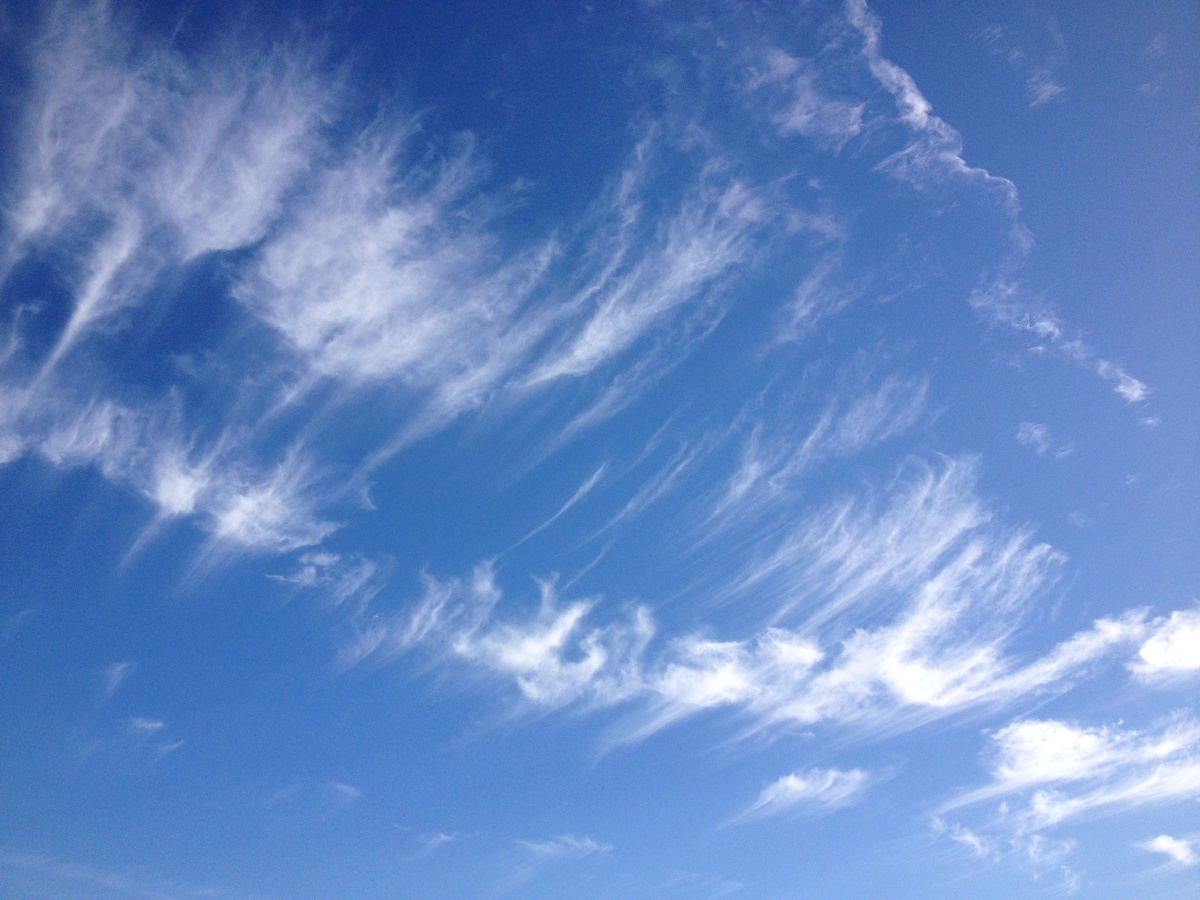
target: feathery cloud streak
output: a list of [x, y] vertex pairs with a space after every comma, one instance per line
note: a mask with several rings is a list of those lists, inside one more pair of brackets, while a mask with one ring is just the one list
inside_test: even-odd
[[512, 687], [530, 708], [629, 706], [626, 718], [607, 739], [615, 744], [644, 739], [674, 722], [710, 710], [727, 710], [747, 717], [751, 731], [783, 724], [842, 724], [870, 730], [885, 724], [908, 727], [972, 707], [1004, 705], [1020, 697], [1065, 690], [1089, 667], [1118, 651], [1128, 652], [1164, 627], [1165, 619], [1147, 623], [1143, 611], [1099, 621], [1030, 659], [1012, 651], [1031, 606], [1052, 584], [1062, 557], [1022, 533], [998, 529], [974, 492], [975, 472], [971, 461], [945, 461], [940, 470], [925, 467], [872, 502], [836, 504], [815, 513], [789, 536], [778, 551], [736, 588], [752, 601], [770, 577], [781, 577], [790, 603], [765, 602], [762, 614], [775, 622], [746, 639], [719, 640], [698, 632], [660, 639], [656, 618], [647, 605], [606, 612], [599, 599], [564, 601], [552, 582], [541, 582], [537, 612], [525, 616], [506, 614], [494, 567], [484, 563], [467, 579], [439, 580], [426, 575], [424, 595], [407, 610], [362, 615], [338, 656], [339, 667], [386, 662], [415, 651], [485, 671]]

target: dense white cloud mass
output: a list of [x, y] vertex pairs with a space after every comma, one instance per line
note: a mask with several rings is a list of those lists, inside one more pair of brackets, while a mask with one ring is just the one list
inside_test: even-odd
[[[21, 897], [84, 893], [314, 896], [518, 892], [620, 896], [793, 895], [797, 885], [872, 896], [906, 878], [899, 856], [988, 896], [1091, 886], [1101, 834], [1168, 891], [1198, 863], [1200, 844], [1185, 817], [1200, 796], [1200, 726], [1192, 690], [1200, 667], [1200, 609], [1195, 608], [1195, 416], [1185, 253], [1194, 231], [1187, 110], [1198, 107], [1185, 38], [1157, 23], [1122, 69], [1068, 53], [1073, 34], [1116, 53], [1088, 16], [955, 8], [926, 35], [928, 12], [846, 2], [588, 6], [500, 11], [472, 0], [354, 10], [51, 0], [0, 12], [0, 637], [14, 741], [0, 749], [0, 794], [12, 805], [0, 876]], [[931, 818], [933, 834], [972, 874], [911, 844], [912, 826]], [[192, 878], [145, 878], [141, 862], [169, 859]], [[845, 831], [805, 829], [798, 821], [833, 812]], [[820, 862], [849, 853], [865, 860], [849, 875]]]
[[1157, 623], [1151, 635], [1139, 649], [1137, 657], [1130, 666], [1137, 675], [1149, 679], [1194, 673], [1200, 670], [1200, 610], [1193, 609], [1172, 612], [1168, 618]]

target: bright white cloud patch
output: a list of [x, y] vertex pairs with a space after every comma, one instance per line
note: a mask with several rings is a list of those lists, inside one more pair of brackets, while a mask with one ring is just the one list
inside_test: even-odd
[[1200, 862], [1200, 853], [1197, 848], [1199, 843], [1194, 840], [1187, 840], [1160, 833], [1156, 838], [1141, 842], [1137, 846], [1146, 851], [1165, 855], [1171, 864], [1182, 867], [1191, 867]]
[[1055, 720], [1025, 720], [1012, 723], [993, 735], [996, 755], [992, 768], [994, 777], [992, 784], [957, 798], [944, 808], [951, 809], [971, 805], [1000, 795], [1022, 794], [1024, 805], [1010, 809], [1011, 823], [1020, 830], [1039, 830], [1099, 811], [1109, 812], [1132, 807], [1175, 803], [1200, 795], [1200, 727], [1188, 717], [1164, 722], [1149, 732], [1116, 727], [1083, 728]]
[[1190, 674], [1200, 670], [1200, 610], [1174, 611], [1168, 618], [1159, 622], [1148, 639], [1141, 646], [1131, 667], [1138, 676], [1149, 679]]

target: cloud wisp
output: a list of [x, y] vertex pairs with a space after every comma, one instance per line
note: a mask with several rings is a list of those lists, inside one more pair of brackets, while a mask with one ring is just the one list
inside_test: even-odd
[[1114, 392], [1128, 404], [1140, 404], [1150, 396], [1151, 388], [1131, 375], [1120, 365], [1102, 357], [1078, 336], [1072, 336], [1059, 317], [1029, 296], [1027, 291], [1018, 281], [1002, 276], [974, 292], [969, 299], [970, 306], [989, 323], [1034, 337], [1039, 343], [1030, 348], [1030, 352], [1038, 353], [1049, 352], [1095, 374], [1100, 379], [1111, 384]]
[[608, 747], [645, 739], [676, 722], [703, 713], [725, 711], [744, 720], [744, 737], [770, 727], [828, 724], [868, 731], [914, 726], [974, 707], [999, 708], [1019, 698], [1065, 691], [1089, 669], [1117, 653], [1131, 653], [1168, 620], [1147, 621], [1144, 611], [1101, 621], [1036, 654], [1015, 650], [1027, 612], [1052, 584], [1062, 557], [1022, 532], [997, 528], [974, 491], [975, 472], [971, 461], [945, 461], [941, 469], [925, 468], [869, 502], [834, 504], [800, 524], [773, 553], [737, 582], [737, 593], [757, 603], [768, 624], [745, 639], [718, 639], [699, 631], [666, 637], [649, 605], [627, 605], [612, 611], [599, 598], [565, 601], [552, 581], [541, 581], [535, 612], [509, 613], [492, 564], [479, 565], [468, 579], [439, 580], [426, 575], [423, 595], [405, 610], [363, 613], [338, 653], [338, 668], [389, 662], [414, 653], [483, 672], [515, 689], [519, 706], [531, 711], [625, 707], [625, 717], [604, 740]]
[[737, 824], [767, 816], [773, 816], [789, 811], [801, 810], [829, 812], [858, 801], [869, 783], [869, 775], [862, 770], [810, 769], [782, 776], [762, 790], [757, 800], [728, 824]]

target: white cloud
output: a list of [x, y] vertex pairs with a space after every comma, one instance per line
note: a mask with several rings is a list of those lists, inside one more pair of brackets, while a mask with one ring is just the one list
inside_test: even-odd
[[290, 454], [265, 476], [255, 472], [251, 478], [243, 478], [231, 471], [214, 491], [214, 496], [205, 510], [206, 526], [212, 536], [214, 548], [229, 545], [243, 550], [280, 553], [319, 543], [337, 528], [336, 524], [320, 519], [316, 511], [315, 476], [308, 462], [297, 454]]
[[502, 892], [512, 891], [525, 882], [535, 877], [544, 866], [569, 862], [576, 862], [606, 856], [614, 851], [612, 845], [598, 841], [588, 836], [579, 836], [564, 834], [554, 838], [542, 840], [519, 840], [515, 843], [522, 848], [524, 859], [510, 877], [509, 882], [501, 887]]
[[800, 134], [838, 150], [862, 130], [865, 103], [838, 99], [828, 96], [818, 84], [819, 70], [809, 61], [793, 57], [781, 50], [774, 48], [766, 52], [763, 64], [747, 84], [749, 88], [754, 89], [768, 84], [781, 89], [787, 99], [781, 104], [777, 104], [771, 119], [782, 134]]
[[949, 823], [940, 817], [933, 817], [931, 825], [935, 835], [945, 835], [955, 842], [967, 848], [975, 858], [983, 860], [991, 860], [997, 858], [1000, 852], [993, 840], [957, 823]]
[[593, 490], [603, 477], [607, 469], [607, 462], [601, 464], [552, 515], [528, 532], [513, 545], [510, 550], [520, 546], [555, 523]]
[[1066, 89], [1057, 79], [1051, 70], [1043, 66], [1035, 66], [1026, 79], [1026, 88], [1031, 107], [1037, 107], [1053, 101], [1066, 93]]
[[935, 836], [944, 836], [968, 851], [973, 861], [994, 864], [1004, 860], [1011, 860], [1032, 869], [1037, 879], [1041, 880], [1052, 875], [1058, 878], [1060, 891], [1071, 894], [1078, 889], [1080, 882], [1079, 874], [1062, 862], [1076, 850], [1076, 842], [1069, 839], [1055, 839], [1039, 833], [996, 835], [985, 834], [955, 822], [949, 822], [936, 815], [930, 823]]
[[1141, 678], [1146, 679], [1183, 675], [1200, 671], [1200, 609], [1174, 611], [1166, 620], [1156, 620], [1151, 636], [1139, 647], [1137, 658], [1131, 665], [1132, 670]]
[[697, 299], [711, 283], [736, 264], [748, 260], [753, 249], [750, 232], [766, 220], [767, 214], [755, 192], [737, 181], [721, 184], [709, 175], [665, 224], [657, 229], [651, 247], [629, 267], [616, 271], [587, 293], [594, 293], [594, 310], [586, 321], [560, 348], [550, 353], [529, 378], [532, 384], [567, 376], [577, 376], [589, 372], [630, 347], [648, 329], [679, 308]]
[[1079, 729], [1054, 720], [1027, 720], [1008, 725], [996, 733], [994, 738], [999, 748], [999, 756], [993, 768], [994, 775], [1007, 791], [1027, 784], [1075, 779], [1100, 775], [1115, 763], [1115, 749], [1111, 734], [1105, 729]]
[[18, 871], [21, 877], [11, 879], [30, 890], [29, 878], [38, 879], [31, 889], [37, 892], [31, 896], [115, 896], [148, 898], [148, 900], [167, 900], [180, 897], [214, 897], [231, 896], [232, 890], [213, 882], [204, 885], [156, 878], [142, 870], [127, 873], [111, 870], [99, 869], [56, 858], [12, 850], [0, 845], [0, 873]]
[[536, 613], [509, 613], [491, 565], [478, 566], [470, 579], [426, 579], [424, 595], [407, 610], [356, 615], [353, 634], [339, 651], [339, 667], [386, 662], [417, 649], [441, 662], [469, 666], [512, 688], [525, 708], [550, 710], [576, 704], [584, 708], [624, 706], [627, 713], [603, 739], [606, 747], [641, 740], [681, 720], [710, 711], [725, 711], [746, 721], [744, 736], [772, 727], [837, 723], [865, 730], [908, 728], [973, 707], [1000, 707], [1022, 697], [1066, 690], [1090, 667], [1146, 639], [1144, 612], [1099, 621], [1038, 654], [1013, 649], [1025, 616], [1053, 580], [1062, 556], [1024, 534], [990, 525], [990, 514], [974, 492], [975, 470], [971, 461], [944, 461], [940, 470], [921, 466], [891, 487], [887, 496], [842, 502], [814, 512], [785, 539], [785, 548], [735, 584], [740, 607], [777, 622], [740, 639], [719, 639], [698, 630], [678, 635], [650, 652], [658, 626], [648, 607], [606, 613], [599, 599], [565, 601], [551, 582], [542, 582]]
[[1140, 842], [1136, 846], [1141, 849], [1167, 856], [1170, 864], [1179, 867], [1191, 867], [1200, 862], [1200, 841], [1183, 839], [1161, 834], [1152, 839]]
[[478, 402], [517, 361], [545, 326], [531, 320], [518, 324], [515, 318], [547, 261], [536, 256], [495, 267], [493, 240], [471, 222], [482, 214], [469, 209], [467, 197], [481, 170], [467, 141], [436, 172], [402, 164], [410, 129], [400, 126], [364, 134], [345, 161], [318, 174], [313, 185], [234, 289], [239, 300], [281, 334], [314, 374], [341, 379], [355, 385], [393, 381], [421, 393], [438, 388], [451, 415]]
[[[742, 446], [738, 464], [721, 489], [703, 526], [717, 529], [748, 516], [760, 515], [792, 497], [800, 481], [821, 463], [845, 459], [907, 432], [927, 411], [928, 380], [890, 375], [873, 384], [867, 381], [838, 390], [806, 432], [786, 427], [771, 435], [762, 421], [757, 422]], [[789, 409], [780, 418], [788, 422], [801, 419]]]
[[225, 49], [193, 57], [150, 39], [136, 40], [128, 23], [108, 3], [66, 1], [55, 5], [46, 13], [41, 34], [26, 43], [25, 60], [33, 89], [18, 143], [15, 197], [5, 212], [14, 262], [32, 245], [59, 243], [79, 256], [78, 272], [68, 275], [75, 306], [43, 368], [54, 369], [79, 341], [124, 308], [141, 304], [165, 269], [205, 253], [248, 246], [260, 239], [279, 212], [282, 199], [321, 148], [317, 131], [329, 112], [332, 93], [315, 75], [319, 61], [282, 42], [268, 51], [243, 41], [227, 40]]
[[1113, 391], [1130, 404], [1143, 402], [1150, 395], [1150, 387], [1130, 375], [1119, 365], [1101, 357], [1088, 345], [1079, 338], [1068, 336], [1065, 326], [1055, 314], [1029, 296], [1021, 283], [1006, 277], [999, 277], [972, 293], [969, 299], [970, 305], [990, 322], [1023, 333], [1032, 335], [1043, 343], [1033, 349], [1050, 349], [1063, 358], [1088, 371], [1113, 385]]
[[316, 550], [300, 554], [297, 568], [287, 575], [267, 575], [270, 579], [300, 588], [319, 590], [333, 606], [340, 606], [354, 598], [359, 606], [365, 606], [380, 590], [388, 567], [379, 561], [357, 556], [346, 557], [327, 551]]
[[832, 769], [811, 769], [785, 775], [765, 788], [754, 803], [733, 821], [741, 821], [768, 815], [773, 815], [797, 808], [817, 808], [828, 810], [840, 808], [858, 800], [868, 784], [869, 778], [867, 773], [858, 769], [846, 770]]
[[1188, 718], [1178, 716], [1146, 732], [1113, 726], [1086, 728], [1055, 720], [1024, 720], [1013, 723], [994, 733], [993, 782], [948, 802], [942, 809], [953, 809], [973, 805], [997, 796], [1022, 795], [1025, 805], [1005, 804], [1004, 825], [1018, 834], [1033, 833], [1067, 821], [1142, 806], [1169, 804], [1200, 796], [1200, 725]]
[[265, 799], [266, 805], [285, 816], [290, 828], [295, 826], [312, 827], [319, 826], [338, 816], [346, 813], [362, 799], [364, 791], [351, 784], [333, 778], [317, 782], [301, 782], [288, 785], [277, 790]]
[[348, 804], [356, 801], [362, 797], [363, 793], [360, 789], [346, 783], [332, 780], [325, 784], [330, 793], [342, 803]]
[[882, 54], [881, 22], [862, 0], [848, 0], [846, 5], [848, 22], [863, 37], [862, 53], [871, 74], [882, 88], [894, 97], [900, 119], [914, 135], [914, 139], [904, 148], [881, 162], [877, 168], [921, 190], [947, 181], [962, 180], [981, 185], [998, 196], [1005, 210], [1014, 217], [1020, 207], [1015, 185], [1007, 179], [992, 175], [986, 170], [968, 165], [963, 158], [961, 137], [958, 132], [932, 112], [932, 107], [908, 73]]
[[323, 494], [311, 463], [299, 452], [285, 452], [283, 459], [271, 468], [240, 458], [241, 441], [230, 433], [219, 436], [203, 455], [193, 451], [181, 432], [179, 410], [173, 400], [158, 406], [147, 404], [138, 409], [105, 399], [80, 400], [53, 382], [39, 382], [32, 387], [8, 392], [14, 401], [0, 429], [9, 431], [17, 456], [32, 452], [55, 467], [92, 467], [109, 480], [132, 487], [154, 504], [157, 520], [193, 515], [198, 525], [209, 533], [215, 547], [263, 552], [283, 552], [319, 542], [336, 528], [316, 513]]
[[778, 341], [797, 341], [811, 333], [822, 321], [844, 310], [860, 297], [863, 291], [860, 284], [838, 282], [837, 277], [842, 264], [841, 254], [835, 253], [824, 257], [802, 278], [785, 309], [777, 336]]
[[626, 617], [598, 626], [585, 621], [596, 601], [560, 602], [552, 582], [540, 582], [540, 606], [534, 616], [511, 620], [498, 620], [492, 613], [502, 597], [490, 564], [478, 566], [469, 582], [454, 580], [443, 583], [427, 576], [424, 596], [407, 615], [368, 616], [355, 625], [355, 639], [342, 647], [337, 660], [343, 669], [370, 661], [384, 662], [423, 644], [447, 659], [469, 662], [505, 679], [511, 679], [525, 701], [536, 706], [555, 708], [580, 700], [605, 705], [623, 701], [639, 689], [636, 667], [642, 652], [655, 631], [653, 620], [644, 608], [634, 608]]

